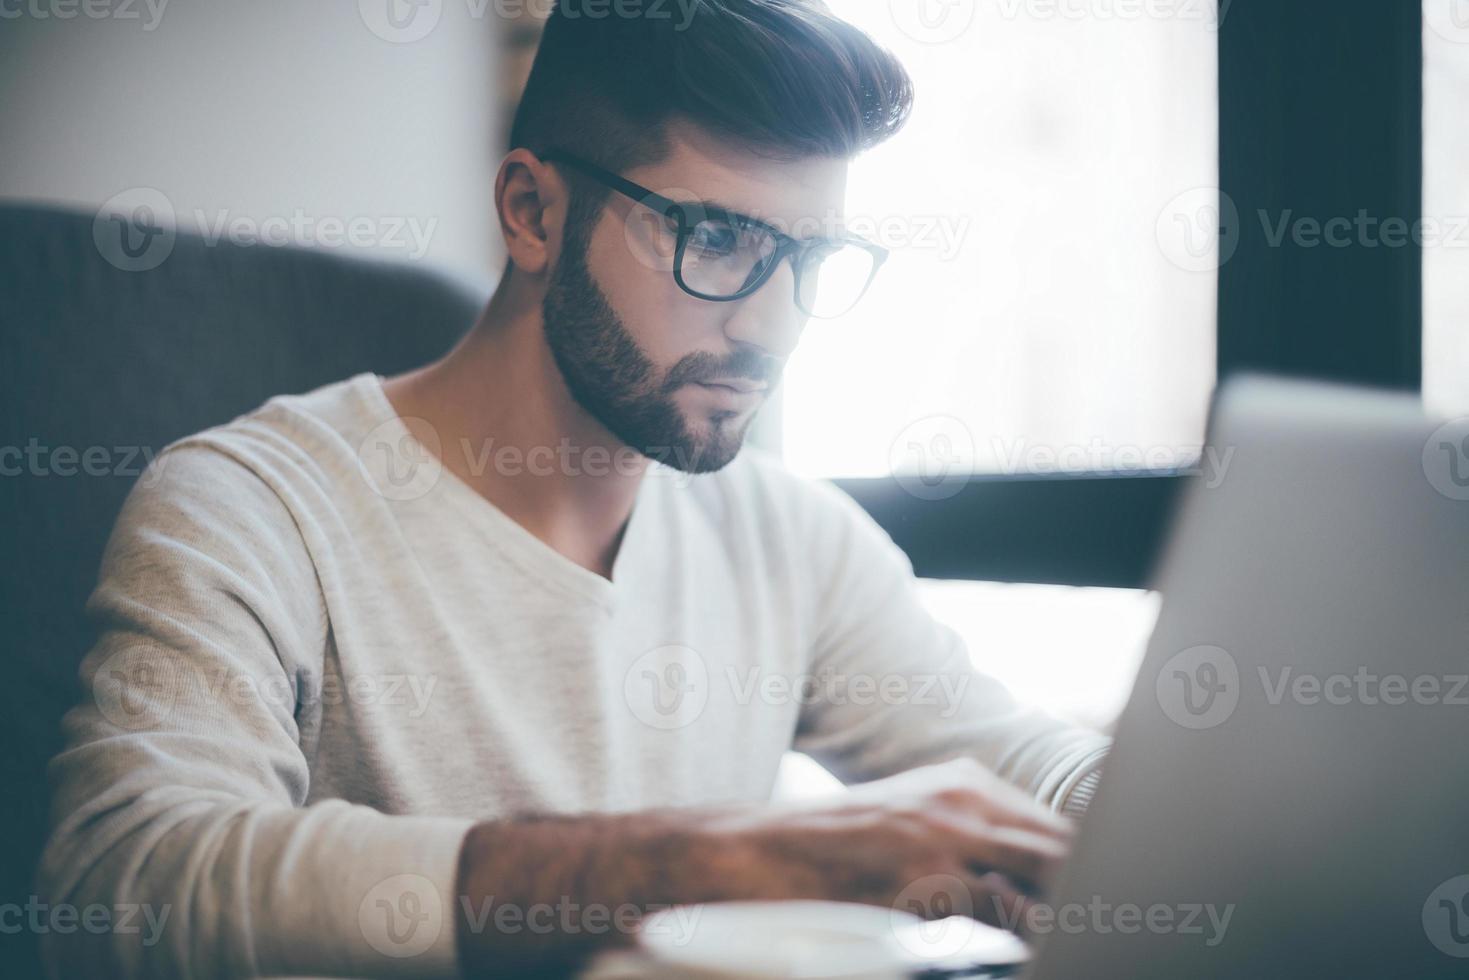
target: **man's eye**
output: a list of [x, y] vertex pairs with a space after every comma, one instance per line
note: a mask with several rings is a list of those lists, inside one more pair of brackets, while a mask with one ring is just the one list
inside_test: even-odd
[[710, 222], [702, 222], [694, 228], [690, 238], [690, 245], [704, 253], [712, 255], [728, 255], [734, 251], [738, 243], [738, 234], [729, 224]]

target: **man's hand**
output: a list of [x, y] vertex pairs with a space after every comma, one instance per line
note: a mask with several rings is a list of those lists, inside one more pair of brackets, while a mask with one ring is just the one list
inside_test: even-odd
[[[1071, 832], [1069, 824], [973, 761], [965, 759], [919, 769], [856, 787], [837, 797], [789, 804], [607, 816], [537, 818], [483, 824], [471, 831], [462, 851], [456, 907], [461, 962], [471, 976], [490, 970], [511, 975], [566, 971], [589, 952], [629, 941], [634, 923], [618, 911], [723, 900], [817, 899], [862, 902], [939, 918], [961, 910], [995, 924], [1017, 921], [1025, 903], [1065, 854]], [[507, 930], [494, 913], [508, 905], [518, 926]], [[968, 904], [953, 891], [967, 890]]]
[[[993, 924], [1016, 921], [1027, 897], [1040, 889], [1065, 854], [1072, 833], [1070, 824], [970, 759], [961, 759], [858, 786], [833, 801], [816, 801], [749, 815], [746, 826], [735, 825], [734, 835], [754, 856], [728, 872], [738, 876], [738, 889], [748, 898], [820, 898], [898, 907], [932, 918], [962, 910]], [[968, 890], [967, 903], [951, 892], [958, 886]]]

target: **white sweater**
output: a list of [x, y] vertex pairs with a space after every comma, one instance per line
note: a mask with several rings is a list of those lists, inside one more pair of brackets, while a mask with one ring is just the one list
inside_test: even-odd
[[179, 441], [160, 454], [129, 497], [106, 551], [99, 584], [86, 610], [100, 633], [81, 671], [86, 697], [65, 719], [66, 748], [52, 763], [54, 832], [43, 858], [40, 889], [49, 902], [105, 906], [138, 926], [45, 936], [45, 956], [59, 975], [182, 976], [257, 974], [454, 975], [455, 857], [472, 822], [516, 813], [608, 811], [768, 799], [784, 751], [805, 750], [847, 781], [865, 780], [968, 753], [1056, 808], [1097, 768], [1108, 742], [1015, 704], [996, 682], [974, 673], [962, 641], [921, 608], [907, 559], [856, 505], [832, 487], [800, 480], [752, 450], [718, 474], [692, 477], [656, 466], [642, 484], [610, 581], [562, 557], [473, 491], [410, 438], [374, 375], [365, 374], [302, 396], [280, 397], [230, 423]]

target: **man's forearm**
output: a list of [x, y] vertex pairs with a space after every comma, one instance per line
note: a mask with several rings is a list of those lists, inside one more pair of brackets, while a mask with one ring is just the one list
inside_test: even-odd
[[961, 759], [855, 787], [830, 799], [700, 810], [669, 810], [610, 816], [538, 817], [479, 824], [467, 833], [460, 854], [454, 911], [459, 960], [466, 976], [538, 976], [567, 974], [593, 953], [630, 942], [644, 913], [669, 906], [733, 900], [826, 899], [902, 907], [943, 917], [957, 910], [1000, 924], [999, 908], [1017, 908], [1046, 878], [1064, 852], [1070, 825], [970, 759]]
[[548, 816], [478, 824], [466, 837], [460, 856], [455, 914], [460, 959], [466, 975], [562, 975], [598, 951], [629, 943], [643, 915], [667, 906], [750, 897], [757, 891], [739, 869], [749, 869], [749, 844], [739, 828], [755, 815], [753, 807], [726, 811], [654, 811], [628, 815]]

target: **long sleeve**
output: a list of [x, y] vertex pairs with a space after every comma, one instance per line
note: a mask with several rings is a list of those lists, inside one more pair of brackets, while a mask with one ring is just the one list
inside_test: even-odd
[[308, 760], [330, 626], [308, 548], [288, 509], [257, 474], [216, 449], [184, 443], [159, 456], [132, 492], [107, 547], [98, 585], [86, 607], [98, 639], [81, 667], [82, 699], [64, 719], [65, 749], [52, 761], [52, 834], [42, 858], [39, 887], [48, 902], [122, 910], [131, 926], [44, 936], [43, 955], [56, 976], [455, 975], [453, 891], [458, 852], [469, 820], [390, 814], [335, 799], [307, 804], [311, 776]]
[[879, 526], [848, 497], [831, 487], [822, 487], [827, 502], [806, 520], [813, 579], [823, 583], [816, 621], [812, 669], [822, 693], [804, 710], [796, 744], [847, 782], [875, 779], [920, 765], [970, 755], [1052, 808], [1072, 813], [1084, 808], [1110, 740], [1017, 703], [999, 682], [975, 670], [962, 639], [922, 607], [910, 561]]

